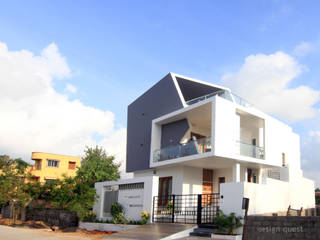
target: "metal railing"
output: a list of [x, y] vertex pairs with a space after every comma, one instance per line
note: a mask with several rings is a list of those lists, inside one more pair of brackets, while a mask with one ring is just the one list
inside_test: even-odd
[[153, 161], [156, 162], [183, 157], [198, 154], [209, 152], [211, 152], [211, 137], [205, 137], [207, 138], [195, 139], [197, 140], [192, 140], [184, 144], [175, 145], [160, 149], [154, 151], [153, 156]]
[[218, 96], [226, 99], [239, 105], [246, 107], [253, 107], [253, 105], [243, 98], [235, 94], [225, 90], [221, 90], [216, 92], [215, 92], [202, 96], [190, 100], [186, 102], [187, 105], [191, 105], [196, 103], [213, 97], [217, 95]]
[[237, 151], [238, 154], [251, 157], [260, 159], [264, 159], [265, 153], [265, 152], [264, 148], [249, 144], [237, 141], [236, 143]]
[[186, 104], [191, 105], [196, 103], [213, 97], [217, 95], [226, 99], [232, 101], [232, 99], [229, 92], [224, 90], [220, 90], [216, 92], [215, 92], [202, 96], [198, 97], [194, 99], [192, 99], [186, 102]]
[[233, 93], [232, 94], [233, 98], [236, 104], [246, 107], [253, 107], [253, 104], [249, 103], [248, 101], [241, 97]]
[[171, 223], [198, 224], [209, 223], [213, 223], [214, 219], [216, 215], [219, 210], [219, 193], [214, 193], [210, 194], [200, 194], [178, 195], [156, 196], [153, 199], [153, 222]]

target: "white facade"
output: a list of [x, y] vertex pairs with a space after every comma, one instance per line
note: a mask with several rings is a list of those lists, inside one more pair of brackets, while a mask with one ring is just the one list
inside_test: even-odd
[[[290, 127], [250, 105], [234, 95], [228, 89], [223, 88], [225, 92], [222, 97], [218, 94], [195, 101], [189, 105], [184, 101], [183, 108], [152, 120], [152, 128], [150, 148], [150, 170], [134, 172], [133, 182], [144, 178], [152, 179], [151, 183], [145, 184], [145, 190], [140, 194], [149, 199], [143, 202], [143, 208], [151, 213], [152, 207], [151, 197], [160, 195], [159, 179], [171, 177], [172, 181], [169, 194], [182, 195], [204, 193], [204, 169], [212, 170], [212, 176], [210, 180], [211, 192], [220, 194], [220, 209], [227, 213], [234, 212], [243, 215], [241, 207], [243, 198], [250, 198], [249, 214], [261, 214], [282, 211], [286, 211], [289, 205], [294, 208], [311, 208], [315, 207], [314, 190], [314, 182], [303, 177], [300, 165], [300, 137], [294, 133]], [[181, 139], [179, 145], [161, 149], [162, 126], [184, 119], [188, 122], [189, 128]], [[203, 136], [206, 142], [189, 140], [193, 133]], [[102, 198], [95, 209], [99, 216], [104, 217], [98, 205], [103, 203]], [[98, 183], [95, 187], [101, 192], [106, 183]], [[189, 146], [195, 147], [194, 153], [187, 152]], [[125, 200], [118, 198], [125, 204]], [[197, 80], [185, 78], [191, 81]], [[117, 182], [111, 184], [122, 184]]]
[[[109, 209], [105, 209], [104, 204], [110, 199], [105, 199], [106, 192], [114, 191], [118, 194], [117, 201], [115, 201], [119, 203], [123, 206], [126, 218], [130, 218], [132, 220], [140, 220], [140, 213], [144, 210], [150, 213], [152, 212], [152, 205], [153, 197], [158, 195], [158, 176], [151, 176], [147, 177], [143, 177], [131, 179], [122, 180], [118, 181], [103, 182], [99, 182], [95, 184], [96, 191], [98, 195], [98, 198], [94, 205], [93, 210], [98, 218], [98, 219], [103, 220], [111, 220], [112, 218]], [[126, 188], [123, 189], [119, 186], [123, 186]], [[134, 185], [139, 185], [138, 188]]]

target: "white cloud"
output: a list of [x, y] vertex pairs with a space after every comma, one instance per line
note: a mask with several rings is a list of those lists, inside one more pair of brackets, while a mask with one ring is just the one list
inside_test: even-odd
[[304, 56], [308, 54], [314, 50], [314, 46], [309, 42], [302, 41], [302, 42], [295, 47], [293, 53], [295, 54], [293, 55], [300, 56]]
[[65, 91], [71, 93], [76, 93], [77, 92], [77, 88], [73, 85], [69, 83], [68, 82], [65, 88]]
[[[124, 164], [125, 155], [126, 131], [124, 128], [116, 129], [115, 126], [114, 114], [109, 111], [103, 111], [99, 109], [84, 105], [80, 100], [71, 100], [65, 95], [56, 92], [52, 85], [53, 80], [57, 78], [65, 78], [69, 76], [70, 70], [65, 59], [59, 52], [58, 48], [55, 44], [51, 44], [42, 51], [40, 56], [36, 56], [31, 52], [25, 50], [17, 51], [9, 51], [5, 43], [0, 43], [0, 148], [0, 154], [8, 154], [14, 157], [22, 157], [27, 160], [30, 159], [31, 151], [39, 151], [64, 154], [82, 155], [85, 146], [93, 146], [97, 144], [101, 145], [106, 149], [109, 154], [116, 154], [118, 160]], [[76, 91], [75, 87], [69, 84], [66, 89], [72, 92]], [[96, 134], [103, 137], [98, 143], [95, 138]]]
[[317, 136], [320, 137], [320, 131], [310, 131], [309, 134], [310, 138], [311, 137]]
[[293, 79], [306, 70], [306, 67], [298, 63], [294, 58], [287, 54], [282, 52], [276, 52], [276, 53], [268, 55], [261, 54], [251, 55], [246, 58], [244, 63], [236, 73], [227, 74], [222, 77], [222, 84], [223, 84], [231, 88], [231, 90], [263, 110], [271, 114], [274, 114], [288, 121], [299, 121], [308, 118], [315, 117], [317, 110], [312, 106], [320, 100], [320, 91], [311, 88], [307, 86], [302, 85], [295, 88], [290, 88], [289, 86]]

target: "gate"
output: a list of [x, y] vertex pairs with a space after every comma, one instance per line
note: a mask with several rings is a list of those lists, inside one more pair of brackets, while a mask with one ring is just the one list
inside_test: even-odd
[[153, 197], [153, 222], [172, 223], [186, 223], [194, 224], [213, 223], [213, 220], [219, 210], [219, 193], [213, 193], [211, 194], [201, 194], [179, 195], [157, 196]]

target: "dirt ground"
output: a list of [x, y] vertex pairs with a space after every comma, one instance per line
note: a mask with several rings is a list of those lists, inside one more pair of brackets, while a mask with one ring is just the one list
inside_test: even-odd
[[16, 240], [20, 239], [27, 240], [43, 240], [41, 239], [50, 240], [99, 240], [108, 235], [112, 234], [112, 232], [87, 231], [74, 228], [70, 228], [61, 230], [53, 227], [47, 226], [43, 223], [38, 221], [32, 221], [24, 222], [18, 221], [14, 225], [11, 219], [2, 219], [0, 222], [0, 233], [1, 239], [12, 240]]

